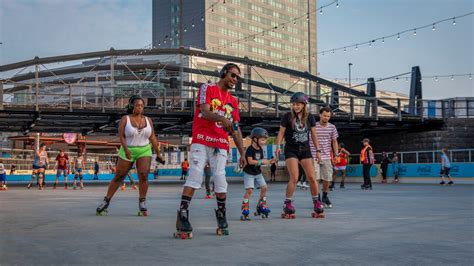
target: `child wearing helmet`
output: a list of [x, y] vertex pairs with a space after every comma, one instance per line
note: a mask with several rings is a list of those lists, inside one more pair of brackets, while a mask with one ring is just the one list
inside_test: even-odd
[[[321, 161], [321, 152], [316, 131], [316, 119], [307, 109], [308, 98], [303, 92], [298, 92], [292, 95], [291, 100], [292, 106], [290, 111], [282, 116], [279, 132], [275, 144], [280, 145], [285, 139], [285, 161], [290, 177], [286, 191], [286, 197], [283, 209], [282, 218], [296, 218], [295, 209], [292, 202], [292, 197], [295, 190], [298, 178], [298, 164], [301, 164], [306, 174], [309, 185], [314, 207], [312, 217], [317, 218], [324, 218], [324, 211], [322, 207], [321, 202], [318, 197], [319, 185], [315, 180], [315, 169], [309, 143], [310, 139], [310, 135], [316, 150], [316, 160]], [[277, 148], [276, 154], [278, 159], [281, 150]]]
[[245, 192], [242, 204], [242, 213], [241, 220], [250, 220], [249, 213], [249, 200], [256, 184], [260, 191], [260, 197], [256, 209], [255, 216], [260, 215], [264, 218], [268, 218], [270, 211], [267, 205], [266, 200], [267, 185], [261, 171], [261, 165], [270, 165], [274, 160], [270, 160], [264, 159], [264, 156], [262, 146], [265, 145], [268, 137], [268, 131], [258, 126], [251, 131], [250, 139], [251, 137], [251, 145], [246, 150], [245, 155], [246, 165], [243, 169], [244, 175], [244, 182]]

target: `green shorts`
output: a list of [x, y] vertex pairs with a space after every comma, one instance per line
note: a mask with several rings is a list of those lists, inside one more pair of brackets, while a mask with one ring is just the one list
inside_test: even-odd
[[138, 159], [144, 157], [152, 157], [152, 152], [150, 144], [148, 144], [144, 146], [129, 146], [128, 149], [130, 151], [131, 155], [131, 160], [128, 160], [126, 156], [125, 151], [122, 146], [120, 147], [118, 155], [121, 159], [131, 162], [135, 162]]

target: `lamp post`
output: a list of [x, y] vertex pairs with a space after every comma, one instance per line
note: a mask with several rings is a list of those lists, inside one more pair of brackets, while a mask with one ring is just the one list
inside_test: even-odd
[[351, 88], [351, 67], [353, 64], [352, 63], [348, 63], [349, 71], [349, 77], [348, 82], [349, 80], [349, 88]]

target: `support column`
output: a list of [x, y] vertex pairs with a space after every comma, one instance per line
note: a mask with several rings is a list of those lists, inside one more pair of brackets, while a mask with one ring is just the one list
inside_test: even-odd
[[410, 88], [409, 109], [409, 114], [412, 115], [422, 115], [422, 91], [421, 74], [419, 66], [414, 66], [413, 68], [412, 66], [411, 84]]

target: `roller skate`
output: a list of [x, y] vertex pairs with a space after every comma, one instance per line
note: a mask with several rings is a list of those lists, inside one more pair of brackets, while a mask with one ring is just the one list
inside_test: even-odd
[[212, 199], [213, 197], [213, 196], [210, 191], [207, 191], [206, 194], [205, 199]]
[[393, 183], [398, 183], [399, 181], [399, 179], [397, 178], [393, 180]]
[[7, 189], [8, 191], [8, 188], [6, 184], [3, 184], [2, 189], [6, 191]]
[[242, 212], [242, 216], [240, 217], [241, 221], [249, 221], [251, 220], [249, 214], [250, 213], [249, 206], [249, 201], [248, 199], [244, 199], [243, 203], [242, 201], [242, 206], [241, 208]]
[[96, 212], [96, 216], [103, 216], [108, 214], [108, 208], [110, 201], [111, 200], [106, 197], [104, 197], [104, 199], [102, 203], [97, 207]]
[[141, 198], [140, 200], [139, 198], [139, 209], [138, 216], [146, 216], [144, 217], [148, 216], [147, 209], [145, 203], [146, 199], [145, 198]]
[[302, 190], [306, 190], [310, 187], [309, 186], [306, 181], [302, 183], [301, 188]]
[[124, 183], [121, 187], [122, 192], [123, 191], [126, 190], [126, 186]]
[[219, 209], [215, 209], [215, 211], [218, 227], [216, 230], [216, 234], [219, 236], [225, 235], [229, 235], [228, 224], [226, 218], [226, 212], [225, 208], [217, 208]]
[[64, 185], [64, 189], [67, 190], [68, 188], [68, 184], [66, 182]]
[[329, 187], [330, 191], [333, 191], [335, 188], [335, 183], [333, 182], [332, 181]]
[[343, 188], [345, 188], [345, 186], [344, 182], [341, 182], [340, 185], [341, 190]]
[[73, 189], [76, 190], [77, 189], [76, 185], [73, 185]]
[[262, 215], [261, 216], [263, 219], [268, 218], [270, 212], [271, 212], [267, 205], [265, 196], [264, 198], [259, 200], [256, 211], [254, 214], [254, 216]]
[[302, 186], [302, 182], [300, 181], [298, 181], [296, 185], [297, 188], [301, 188]]
[[132, 188], [133, 190], [137, 190], [137, 186], [135, 185], [133, 185]]
[[85, 190], [85, 187], [84, 186], [80, 186], [81, 191], [82, 190]]
[[325, 218], [324, 210], [322, 206], [321, 201], [318, 199], [317, 199], [313, 201], [314, 205], [314, 209], [311, 216], [313, 217], [311, 218]]
[[438, 184], [443, 185], [447, 184], [444, 182], [446, 181], [442, 181]]
[[57, 183], [54, 183], [53, 186], [53, 190], [56, 190], [57, 186]]
[[28, 190], [31, 189], [32, 185], [30, 182], [27, 187]]
[[177, 211], [176, 230], [177, 231], [173, 234], [174, 238], [188, 239], [192, 239], [193, 235], [192, 234], [192, 227], [190, 223], [188, 218], [189, 216], [189, 210], [185, 209], [182, 209]]
[[451, 185], [455, 184], [454, 183], [453, 181], [450, 181], [446, 184]]
[[324, 197], [323, 195], [322, 202], [325, 208], [332, 208], [332, 204], [328, 197], [326, 196]]
[[294, 219], [296, 218], [295, 209], [293, 205], [291, 200], [285, 200], [283, 208], [283, 213], [282, 211], [281, 217], [285, 219]]

